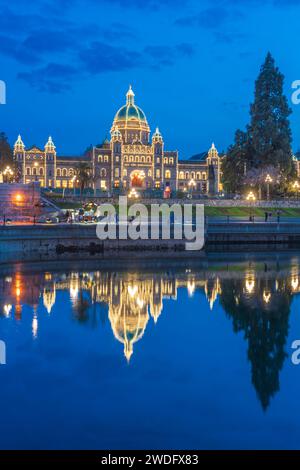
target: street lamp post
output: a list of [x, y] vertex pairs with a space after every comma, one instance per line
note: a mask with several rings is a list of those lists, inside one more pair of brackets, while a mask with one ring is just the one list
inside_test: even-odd
[[273, 180], [269, 174], [266, 177], [265, 181], [267, 185], [267, 200], [271, 199], [270, 198], [270, 185], [273, 181]]
[[14, 174], [14, 173], [10, 167], [8, 165], [3, 172], [3, 174], [6, 178], [6, 182], [9, 182], [10, 176], [11, 178]]
[[298, 181], [295, 181], [293, 185], [293, 188], [296, 192], [296, 197], [298, 201], [299, 193], [300, 185]]
[[253, 222], [254, 222], [254, 216], [252, 216], [252, 204], [253, 202], [253, 205], [256, 200], [256, 198], [253, 192], [254, 191], [250, 191], [247, 196], [246, 199], [246, 200], [250, 202], [250, 207], [249, 220]]

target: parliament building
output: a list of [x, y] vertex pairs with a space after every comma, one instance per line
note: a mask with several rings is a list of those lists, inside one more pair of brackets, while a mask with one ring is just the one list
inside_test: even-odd
[[110, 191], [116, 189], [129, 190], [134, 187], [142, 190], [151, 189], [157, 189], [165, 191], [186, 191], [207, 194], [216, 194], [222, 189], [220, 181], [220, 158], [214, 143], [208, 152], [204, 152], [185, 160], [180, 160], [177, 151], [171, 151], [165, 150], [163, 137], [157, 127], [151, 138], [150, 128], [145, 115], [141, 108], [136, 105], [134, 92], [130, 86], [126, 96], [126, 104], [119, 109], [115, 116], [110, 132], [111, 138], [104, 141], [102, 145], [94, 146], [83, 156], [59, 156], [51, 136], [43, 149], [34, 146], [26, 149], [20, 135], [14, 145], [14, 158], [19, 167], [22, 182], [26, 184], [36, 181], [40, 183], [41, 187], [52, 188], [74, 188], [77, 183], [76, 173], [79, 163], [86, 163], [90, 169], [91, 176], [89, 186], [95, 190]]

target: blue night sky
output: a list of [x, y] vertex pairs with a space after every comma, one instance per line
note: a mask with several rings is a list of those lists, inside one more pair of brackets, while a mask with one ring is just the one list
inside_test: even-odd
[[[181, 159], [207, 149], [213, 140], [219, 150], [225, 150], [232, 141], [236, 129], [245, 127], [248, 121], [249, 103], [253, 100], [254, 83], [266, 54], [269, 49], [285, 77], [285, 93], [291, 98], [291, 83], [300, 78], [300, 64], [298, 59], [300, 0], [267, 0], [263, 2], [252, 0], [197, 1], [191, 0], [42, 0], [30, 3], [26, 0], [0, 1], [0, 79], [7, 83], [7, 104], [0, 107], [0, 130], [5, 131], [13, 144], [19, 131], [26, 146], [34, 145], [43, 146], [51, 133], [59, 154], [80, 154], [90, 143], [97, 144], [108, 136], [114, 115], [125, 99], [125, 94], [131, 82], [135, 92], [137, 104], [144, 110], [152, 130], [159, 126], [169, 150], [179, 149]], [[295, 151], [300, 147], [300, 106], [291, 105], [293, 110], [291, 118]]]

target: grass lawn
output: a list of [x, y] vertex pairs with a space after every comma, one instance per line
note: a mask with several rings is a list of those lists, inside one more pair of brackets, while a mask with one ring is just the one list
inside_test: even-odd
[[[249, 217], [250, 213], [257, 217], [264, 217], [266, 211], [276, 216], [277, 208], [264, 208], [252, 207], [250, 210], [250, 207], [219, 207], [205, 206], [205, 215], [212, 217], [230, 216], [231, 217]], [[52, 200], [56, 205], [62, 209], [78, 209], [82, 207], [82, 204], [75, 202], [68, 202], [59, 200], [59, 197]], [[300, 217], [300, 208], [280, 208], [281, 216], [286, 217]], [[118, 211], [118, 205], [115, 206], [117, 213]], [[137, 202], [143, 202], [141, 201], [134, 201]], [[148, 210], [150, 209], [147, 205]]]
[[[267, 212], [271, 213], [276, 217], [277, 208], [260, 208], [254, 207], [250, 209], [250, 207], [205, 207], [205, 213], [207, 216], [214, 217], [226, 216], [235, 217], [248, 217], [251, 211], [252, 214], [257, 217], [264, 217], [266, 211]], [[300, 208], [280, 208], [281, 216], [286, 217], [300, 217]]]

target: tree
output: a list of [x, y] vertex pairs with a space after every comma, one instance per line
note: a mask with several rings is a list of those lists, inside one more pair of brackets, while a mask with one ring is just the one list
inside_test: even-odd
[[[241, 187], [243, 177], [252, 167], [261, 169], [271, 165], [281, 172], [280, 184], [282, 188], [286, 186], [290, 180], [296, 176], [296, 172], [292, 157], [292, 137], [289, 119], [291, 112], [287, 99], [283, 93], [284, 77], [276, 66], [272, 55], [268, 53], [255, 84], [255, 92], [254, 101], [250, 108], [250, 123], [245, 132], [237, 131], [234, 144], [230, 147], [223, 163], [223, 183], [226, 191], [235, 191]], [[243, 168], [246, 164], [247, 171], [243, 172]]]
[[248, 133], [237, 129], [235, 136], [235, 140], [234, 144], [230, 146], [228, 151], [222, 162], [223, 184], [226, 192], [236, 192], [241, 189], [242, 183], [243, 178], [251, 164], [251, 158], [250, 145], [249, 140]]
[[[278, 167], [274, 167], [273, 165], [269, 165], [262, 168], [258, 168], [252, 167], [246, 174], [243, 179], [243, 184], [251, 187], [255, 187], [259, 192], [260, 198], [263, 187], [266, 191], [268, 185], [274, 190], [278, 189], [281, 185], [283, 176], [281, 172]], [[269, 178], [269, 182], [267, 181]]]
[[250, 109], [251, 121], [249, 130], [254, 156], [254, 166], [259, 167], [269, 165], [278, 166], [285, 176], [289, 176], [293, 170], [292, 151], [291, 147], [292, 137], [290, 126], [289, 117], [291, 110], [288, 105], [287, 99], [283, 93], [284, 76], [275, 65], [275, 61], [270, 53], [268, 53], [255, 84], [255, 99]]
[[[248, 293], [243, 279], [225, 279], [221, 285], [220, 303], [228, 317], [231, 318], [234, 332], [239, 333], [243, 332], [243, 337], [248, 345], [248, 359], [251, 365], [251, 379], [263, 409], [267, 410], [271, 399], [280, 389], [280, 375], [286, 356], [285, 348], [288, 336], [290, 309], [292, 298], [290, 289], [286, 285], [284, 279], [277, 278], [278, 290], [271, 287], [268, 275], [256, 279], [255, 290], [254, 294]], [[270, 295], [267, 302], [263, 296], [266, 292]]]
[[3, 172], [8, 165], [9, 165], [12, 169], [14, 165], [13, 158], [13, 153], [7, 138], [6, 134], [2, 131], [0, 134], [0, 172]]
[[85, 162], [79, 162], [75, 170], [76, 174], [76, 177], [79, 183], [81, 193], [88, 185], [92, 179], [92, 172], [90, 166]]

